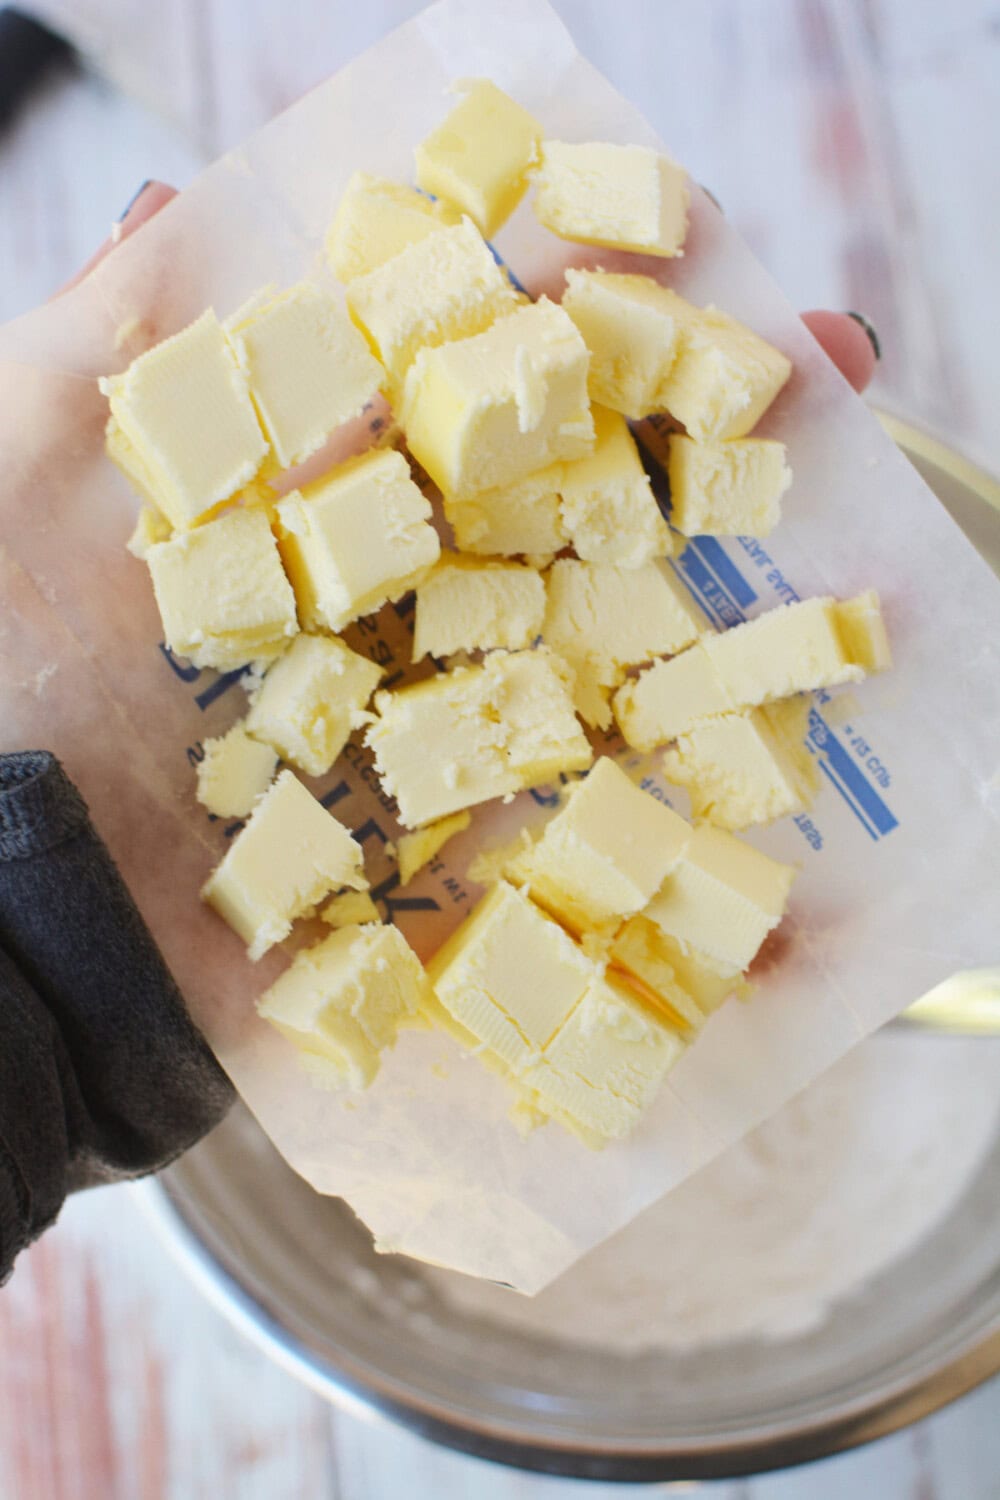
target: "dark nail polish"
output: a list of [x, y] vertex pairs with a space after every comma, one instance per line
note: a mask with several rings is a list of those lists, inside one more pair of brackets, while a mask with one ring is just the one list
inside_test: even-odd
[[701, 190], [712, 202], [719, 211], [724, 214], [725, 210], [720, 202], [713, 192], [704, 184], [700, 184]]
[[848, 310], [846, 315], [856, 321], [866, 334], [871, 344], [876, 360], [881, 360], [882, 354], [879, 338], [873, 325], [866, 316], [856, 311]]
[[152, 180], [146, 178], [130, 199], [124, 209], [118, 217], [117, 223], [123, 222], [143, 194], [150, 185]]

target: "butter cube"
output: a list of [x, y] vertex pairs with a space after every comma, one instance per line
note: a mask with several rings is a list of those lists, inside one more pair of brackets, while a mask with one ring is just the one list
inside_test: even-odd
[[693, 832], [686, 821], [633, 783], [612, 759], [603, 756], [571, 793], [565, 807], [547, 825], [541, 839], [515, 860], [516, 876], [533, 899], [576, 935], [610, 925], [612, 930], [647, 904], [685, 852]]
[[310, 1072], [349, 1089], [366, 1089], [377, 1075], [382, 1054], [395, 1044], [400, 1026], [415, 1017], [430, 990], [421, 964], [396, 927], [387, 925], [347, 926], [297, 954], [289, 969], [260, 997], [257, 1012], [284, 1034], [300, 1051], [304, 1061], [311, 1058], [326, 1066], [314, 1066]]
[[355, 728], [366, 722], [364, 710], [382, 675], [381, 667], [351, 650], [340, 638], [301, 634], [267, 672], [247, 714], [246, 729], [253, 737], [276, 750], [282, 758], [310, 776], [323, 776], [331, 767]]
[[830, 597], [817, 597], [778, 607], [753, 620], [705, 640], [704, 649], [730, 698], [740, 707], [750, 707], [797, 693], [863, 680], [868, 670], [888, 665], [888, 651], [876, 594], [872, 591], [842, 603]]
[[382, 919], [379, 911], [368, 891], [346, 891], [332, 897], [321, 909], [319, 915], [324, 922], [335, 929], [371, 923], [380, 923]]
[[693, 816], [734, 832], [807, 809], [819, 788], [819, 773], [804, 744], [809, 707], [808, 699], [794, 698], [738, 714], [730, 714], [704, 723], [683, 734], [662, 758], [665, 778], [688, 789]]
[[762, 439], [733, 439], [725, 442], [697, 443], [683, 434], [672, 434], [669, 439], [668, 469], [671, 500], [671, 523], [683, 534], [767, 536], [780, 520], [780, 501], [791, 482], [791, 472], [785, 463], [786, 449], [783, 443]]
[[418, 582], [438, 556], [441, 544], [429, 520], [432, 508], [413, 481], [405, 458], [395, 450], [373, 450], [341, 465], [300, 492], [294, 490], [277, 505], [279, 550], [294, 589], [303, 628], [337, 631], [357, 617], [374, 612], [385, 603], [399, 598]]
[[154, 505], [145, 502], [141, 507], [132, 533], [126, 545], [129, 552], [138, 559], [145, 560], [151, 547], [157, 543], [169, 540], [173, 534], [169, 521]]
[[535, 173], [535, 212], [541, 223], [562, 238], [577, 242], [668, 257], [681, 254], [687, 230], [689, 195], [686, 173], [666, 156], [647, 147], [596, 143], [572, 144], [547, 140], [541, 147], [541, 162]]
[[750, 964], [767, 935], [782, 920], [795, 870], [774, 860], [724, 830], [705, 824], [695, 828], [687, 850], [660, 890], [644, 909], [643, 915], [683, 945], [693, 948], [716, 962], [742, 970]]
[[419, 830], [402, 835], [397, 842], [397, 856], [401, 886], [406, 886], [418, 872], [433, 860], [450, 839], [470, 826], [472, 816], [467, 809], [430, 824]]
[[141, 488], [179, 531], [194, 525], [254, 477], [268, 450], [254, 410], [245, 377], [214, 313], [210, 309], [188, 327], [136, 358], [124, 373], [100, 380], [100, 389], [109, 399], [113, 425], [110, 431], [109, 456], [120, 462], [129, 478], [142, 474]]
[[549, 1105], [604, 1140], [620, 1139], [631, 1133], [657, 1093], [663, 1079], [685, 1050], [685, 1042], [611, 975], [593, 978], [579, 1003], [545, 1048], [541, 1059], [525, 1068], [520, 1081], [537, 1094], [536, 1104]]
[[531, 647], [541, 631], [545, 607], [545, 586], [536, 570], [519, 564], [465, 558], [455, 554], [445, 554], [417, 587], [413, 658], [416, 662], [425, 656], [446, 657], [460, 651], [488, 650], [499, 647], [515, 650]]
[[465, 95], [441, 124], [414, 150], [418, 186], [448, 201], [470, 215], [484, 235], [491, 237], [518, 205], [528, 185], [528, 170], [535, 161], [543, 130], [535, 118], [487, 79], [476, 79], [465, 85]]
[[689, 436], [699, 442], [743, 437], [752, 430], [790, 378], [792, 366], [787, 357], [747, 327], [713, 307], [702, 309], [690, 308], [676, 360], [658, 396], [664, 410], [684, 425]]
[[445, 498], [445, 513], [454, 531], [456, 547], [466, 552], [507, 556], [549, 557], [567, 546], [569, 539], [562, 520], [559, 490], [562, 481], [563, 465], [554, 464], [505, 486], [480, 491], [472, 498], [455, 497]]
[[375, 705], [379, 718], [366, 734], [385, 790], [397, 800], [400, 821], [408, 828], [417, 827], [492, 798], [505, 796], [590, 764], [593, 753], [573, 711], [565, 666], [550, 651], [540, 649], [518, 653], [492, 652], [481, 665], [457, 668], [397, 692], [376, 694]]
[[574, 696], [577, 710], [585, 721], [605, 729], [611, 722], [609, 694], [624, 681], [627, 669], [657, 656], [675, 653], [694, 642], [707, 627], [690, 596], [667, 564], [656, 560], [634, 568], [559, 558], [546, 573], [547, 604], [543, 627], [543, 639], [568, 663], [575, 673]]
[[273, 288], [264, 288], [227, 322], [226, 329], [249, 384], [256, 410], [279, 464], [285, 468], [301, 462], [321, 447], [334, 429], [360, 414], [384, 382], [384, 373], [337, 297], [320, 285], [304, 281], [280, 293]]
[[612, 700], [614, 716], [627, 743], [635, 749], [650, 750], [675, 738], [705, 720], [736, 711], [742, 706], [727, 690], [702, 642], [699, 641], [669, 660], [661, 660], [623, 684]]
[[473, 224], [467, 218], [455, 226], [438, 228], [436, 232], [411, 244], [378, 268], [352, 280], [346, 294], [352, 315], [390, 376], [390, 395], [395, 406], [404, 377], [419, 350], [477, 334], [517, 308], [520, 298]]
[[516, 1072], [538, 1056], [569, 1017], [594, 976], [595, 967], [560, 926], [538, 909], [527, 897], [505, 882], [496, 884], [428, 965], [428, 977], [440, 1002], [451, 1017], [477, 1041]]
[[673, 551], [669, 528], [660, 511], [631, 433], [621, 414], [596, 405], [593, 410], [596, 443], [592, 453], [564, 465], [560, 489], [563, 525], [578, 556], [586, 561], [618, 564], [628, 568], [638, 568], [655, 557], [666, 556]]
[[401, 417], [411, 451], [445, 495], [468, 498], [480, 491], [510, 484], [554, 462], [584, 457], [594, 446], [594, 428], [587, 395], [588, 350], [572, 322], [559, 307], [545, 299], [521, 308], [478, 335], [419, 353], [408, 374]]
[[276, 770], [278, 757], [269, 746], [260, 744], [248, 735], [244, 723], [235, 724], [223, 737], [206, 740], [203, 744], [204, 757], [197, 765], [197, 800], [214, 815], [225, 818], [242, 818], [249, 814], [258, 798], [267, 790]]
[[561, 304], [579, 330], [590, 353], [589, 387], [592, 400], [636, 420], [664, 407], [661, 392], [677, 357], [687, 303], [674, 293], [643, 276], [570, 269], [566, 273], [567, 288]]
[[250, 818], [202, 889], [202, 897], [248, 945], [249, 957], [255, 962], [273, 945], [287, 937], [295, 919], [311, 913], [326, 894], [335, 888], [367, 889], [362, 851], [347, 829], [322, 807], [291, 771], [282, 771], [256, 805]]
[[254, 660], [268, 660], [280, 653], [297, 631], [294, 595], [285, 575], [266, 515], [261, 511], [235, 510], [194, 530], [178, 533], [173, 539], [149, 546], [147, 560], [166, 640], [172, 651], [197, 666], [229, 671]]
[[333, 272], [341, 282], [346, 283], [379, 267], [410, 245], [454, 221], [456, 216], [445, 205], [410, 187], [358, 170], [349, 180], [327, 234], [325, 244], [327, 258]]
[[650, 278], [639, 275], [570, 270], [562, 305], [580, 330], [591, 353], [590, 390], [593, 399], [634, 419], [663, 410], [685, 425], [688, 435], [699, 442], [742, 437], [749, 433], [790, 377], [791, 361], [754, 332], [715, 308], [698, 308]]
[[732, 995], [745, 996], [750, 988], [737, 968], [716, 961], [677, 941], [645, 916], [636, 915], [625, 923], [611, 944], [609, 957], [612, 967], [622, 971], [628, 984], [665, 1012], [668, 1023], [683, 1032], [700, 1030], [706, 1019]]

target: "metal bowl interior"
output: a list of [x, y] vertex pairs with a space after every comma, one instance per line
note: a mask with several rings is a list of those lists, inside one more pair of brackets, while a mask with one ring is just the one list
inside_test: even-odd
[[[495, 1460], [565, 1475], [638, 1480], [729, 1477], [799, 1463], [875, 1438], [927, 1414], [1000, 1369], [1000, 1137], [949, 1218], [903, 1259], [837, 1307], [822, 1327], [779, 1343], [738, 1342], [691, 1354], [624, 1355], [560, 1343], [475, 1319], [444, 1302], [415, 1262], [375, 1254], [368, 1233], [341, 1202], [317, 1195], [285, 1164], [243, 1108], [154, 1183], [137, 1188], [151, 1214], [209, 1296], [280, 1361], [336, 1402], [379, 1411], [437, 1440]], [[889, 418], [887, 425], [983, 553], [1000, 569], [1000, 491], [941, 445]]]

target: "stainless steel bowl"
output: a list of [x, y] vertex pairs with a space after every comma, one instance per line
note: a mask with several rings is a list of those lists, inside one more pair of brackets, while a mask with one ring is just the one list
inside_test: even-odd
[[[381, 1412], [433, 1439], [491, 1459], [563, 1475], [631, 1480], [729, 1477], [804, 1462], [882, 1436], [959, 1396], [1000, 1368], [1000, 1139], [949, 1218], [908, 1256], [837, 1308], [822, 1327], [777, 1345], [745, 1341], [690, 1354], [647, 1353], [635, 1357], [582, 1349], [477, 1320], [443, 1302], [416, 1262], [375, 1255], [368, 1234], [341, 1202], [318, 1196], [287, 1166], [241, 1107], [216, 1132], [158, 1179], [137, 1188], [148, 1211], [203, 1291], [249, 1336], [311, 1386], [342, 1405]], [[985, 555], [1000, 569], [1000, 486], [930, 437], [888, 417], [887, 426]]]

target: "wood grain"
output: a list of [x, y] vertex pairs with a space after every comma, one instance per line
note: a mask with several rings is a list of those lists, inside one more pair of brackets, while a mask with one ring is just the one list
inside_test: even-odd
[[[993, 409], [1000, 383], [1000, 281], [995, 267], [1000, 188], [992, 158], [1000, 124], [1000, 24], [989, 0], [857, 0], [704, 0], [697, 6], [678, 0], [561, 0], [559, 6], [584, 49], [648, 114], [801, 306], [857, 307], [873, 319], [885, 347], [875, 395], [1000, 468], [1000, 433]], [[571, 1492], [599, 1500], [627, 1491], [513, 1474], [429, 1446], [410, 1434], [336, 1413], [232, 1331], [187, 1282], [150, 1233], [126, 1189], [102, 1189], [71, 1202], [55, 1229], [23, 1258], [0, 1300], [0, 1500], [336, 1500], [438, 1500], [473, 1494], [480, 1500], [553, 1500]], [[386, 0], [361, 6], [306, 0], [278, 7], [269, 0], [175, 0], [170, 6], [136, 6], [132, 0], [50, 0], [46, 13], [70, 15], [101, 55], [101, 68], [45, 89], [0, 143], [0, 317], [14, 316], [46, 296], [85, 259], [142, 180], [153, 175], [183, 185], [201, 165], [419, 7], [419, 0]], [[1000, 1500], [999, 1382], [914, 1429], [811, 1469], [711, 1487], [716, 1500], [822, 1500], [854, 1494], [886, 1500]]]

